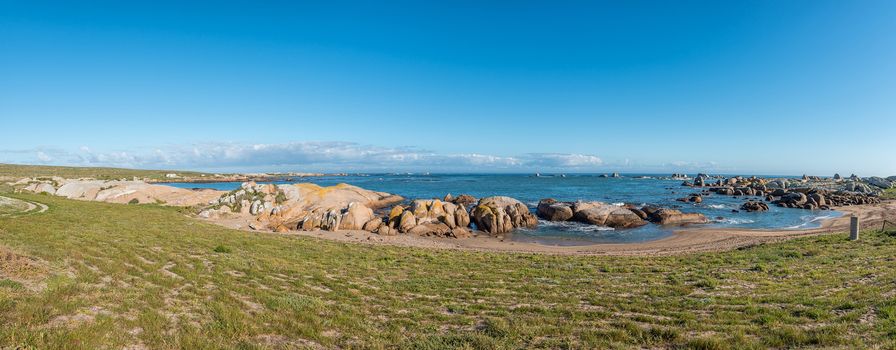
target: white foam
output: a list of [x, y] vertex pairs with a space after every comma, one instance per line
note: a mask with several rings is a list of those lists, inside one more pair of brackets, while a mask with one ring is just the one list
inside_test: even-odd
[[727, 207], [726, 205], [722, 204], [710, 204], [712, 205], [707, 205], [707, 207], [715, 209], [726, 209]]
[[804, 221], [800, 224], [794, 226], [786, 227], [786, 229], [799, 229], [808, 227], [813, 224], [829, 219], [837, 217], [834, 215], [823, 215], [817, 216], [809, 215], [805, 215], [800, 218]]
[[539, 226], [552, 228], [570, 231], [583, 232], [611, 231], [616, 230], [611, 227], [593, 225], [567, 221], [565, 222], [556, 222], [543, 220], [539, 220]]
[[717, 219], [713, 220], [713, 222], [718, 223], [734, 225], [748, 224], [756, 222], [754, 220], [741, 218], [724, 218], [722, 219]]

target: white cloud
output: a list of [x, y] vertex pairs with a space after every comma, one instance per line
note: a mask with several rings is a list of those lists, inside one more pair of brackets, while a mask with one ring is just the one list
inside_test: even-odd
[[552, 168], [570, 168], [593, 167], [598, 167], [604, 164], [603, 163], [602, 159], [594, 155], [574, 154], [550, 153], [531, 153], [524, 156], [525, 163], [531, 166], [542, 166]]
[[240, 171], [259, 170], [265, 171], [280, 170], [362, 171], [366, 170], [437, 171], [486, 171], [577, 170], [582, 171], [595, 170], [603, 164], [601, 158], [593, 155], [557, 153], [532, 153], [515, 156], [505, 156], [474, 153], [446, 154], [413, 147], [384, 147], [345, 142], [293, 142], [280, 144], [205, 143], [186, 146], [173, 146], [143, 151], [134, 150], [101, 152], [82, 145], [76, 152], [54, 151], [55, 159], [44, 152], [38, 152], [37, 161], [57, 164], [149, 168], [216, 169], [232, 169]]
[[711, 161], [707, 162], [679, 161], [681, 160], [668, 163], [664, 165], [667, 168], [684, 171], [686, 170], [695, 171], [700, 171], [719, 170], [719, 165], [715, 162]]
[[41, 162], [49, 162], [53, 160], [53, 158], [42, 151], [37, 151], [36, 156], [37, 159]]

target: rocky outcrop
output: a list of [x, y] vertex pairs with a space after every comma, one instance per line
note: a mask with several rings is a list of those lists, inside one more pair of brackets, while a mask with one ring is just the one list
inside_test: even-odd
[[698, 203], [702, 203], [703, 199], [701, 194], [693, 193], [686, 197], [676, 199], [677, 201], [682, 202]]
[[537, 226], [537, 219], [524, 204], [517, 200], [509, 197], [501, 196], [494, 196], [480, 199], [478, 203], [471, 213], [470, 217], [473, 223], [475, 223], [478, 229], [493, 235], [497, 235], [509, 232], [516, 228], [533, 228]]
[[758, 201], [748, 201], [741, 206], [741, 210], [744, 210], [748, 212], [767, 211], [769, 210], [769, 206], [766, 203]]
[[88, 179], [79, 179], [75, 180], [55, 178], [51, 181], [30, 181], [22, 190], [38, 193], [46, 193], [73, 199], [125, 204], [130, 203], [149, 203], [174, 206], [191, 206], [209, 203], [225, 192], [213, 190], [193, 190], [161, 185], [150, 184], [142, 181], [112, 181]]
[[378, 219], [373, 210], [386, 207], [402, 201], [402, 197], [382, 192], [372, 191], [345, 184], [323, 187], [314, 184], [306, 183], [287, 185], [262, 185], [249, 182], [242, 184], [240, 188], [219, 198], [216, 205], [231, 207], [233, 212], [254, 217], [256, 227], [264, 227], [276, 231], [301, 230], [326, 230], [330, 231], [343, 230], [377, 230], [380, 226], [370, 222]]
[[662, 225], [677, 225], [700, 224], [709, 222], [703, 214], [695, 213], [683, 213], [679, 210], [662, 208], [650, 207], [648, 206], [641, 209], [646, 213], [648, 221]]
[[458, 205], [462, 205], [465, 207], [469, 207], [478, 202], [478, 200], [474, 197], [468, 194], [462, 194], [456, 197], [450, 197], [450, 194], [446, 196], [444, 201], [453, 203]]
[[613, 205], [601, 202], [577, 202], [573, 204], [573, 220], [589, 224], [617, 228], [631, 228], [645, 225], [646, 223], [639, 215], [626, 208]]
[[573, 218], [573, 214], [572, 204], [565, 202], [559, 202], [551, 198], [540, 200], [537, 207], [537, 216], [549, 221], [567, 221]]
[[702, 187], [705, 186], [705, 179], [704, 177], [697, 175], [699, 176], [694, 179], [694, 186]]
[[42, 193], [55, 194], [56, 188], [52, 184], [48, 183], [42, 183], [33, 183], [28, 185], [23, 190], [36, 193]]
[[[722, 195], [741, 196], [757, 196], [781, 207], [804, 209], [829, 209], [837, 206], [878, 203], [881, 199], [877, 196], [883, 191], [883, 186], [887, 186], [889, 180], [877, 177], [861, 180], [855, 176], [845, 179], [823, 179], [819, 177], [806, 175], [802, 181], [783, 179], [765, 179], [753, 177], [749, 178], [735, 177], [715, 184], [709, 191]], [[733, 182], [737, 184], [734, 186], [728, 185]], [[870, 186], [867, 182], [876, 184]]]
[[537, 210], [537, 213], [540, 218], [550, 221], [576, 221], [588, 224], [617, 228], [628, 228], [641, 226], [646, 224], [644, 212], [638, 213], [628, 208], [612, 205], [601, 202], [559, 202], [553, 199], [549, 198], [540, 200]]
[[882, 189], [889, 189], [894, 187], [894, 182], [885, 178], [879, 177], [870, 177], [862, 179], [868, 184]]
[[406, 233], [421, 236], [439, 236], [459, 238], [469, 237], [473, 234], [469, 228], [470, 222], [470, 217], [464, 206], [436, 199], [431, 200], [414, 200], [409, 207], [395, 206], [390, 212], [386, 225], [390, 229], [402, 233]]

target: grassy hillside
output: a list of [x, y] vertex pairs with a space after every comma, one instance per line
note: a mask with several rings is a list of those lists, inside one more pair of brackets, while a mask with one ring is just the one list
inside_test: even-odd
[[0, 164], [0, 177], [22, 178], [29, 177], [47, 177], [58, 176], [66, 178], [75, 178], [88, 177], [100, 179], [116, 179], [137, 177], [161, 180], [168, 173], [176, 173], [182, 176], [200, 176], [201, 173], [195, 172], [188, 172], [165, 170], [151, 170], [96, 167], [74, 167], [52, 166], [32, 165]]
[[91, 349], [96, 348], [333, 348], [571, 348], [618, 347], [736, 349], [802, 346], [860, 348], [896, 345], [896, 237], [867, 231], [860, 242], [848, 242], [844, 234], [802, 239], [727, 252], [656, 258], [555, 256], [464, 252], [345, 244], [322, 240], [236, 231], [198, 222], [169, 207], [82, 202], [41, 195], [7, 194], [24, 200], [49, 204], [49, 212], [0, 220], [0, 341], [0, 348], [15, 347]]

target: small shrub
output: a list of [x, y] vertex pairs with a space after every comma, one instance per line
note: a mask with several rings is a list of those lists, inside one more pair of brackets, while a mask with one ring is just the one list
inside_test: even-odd
[[136, 198], [131, 199], [128, 203], [128, 204], [134, 205], [132, 204], [139, 204], [139, 200]]
[[221, 253], [231, 253], [232, 251], [230, 248], [222, 245], [217, 245], [213, 250], [214, 252]]
[[284, 203], [287, 199], [285, 195], [282, 191], [278, 191], [276, 196], [275, 198], [275, 202], [276, 204], [280, 204]]

